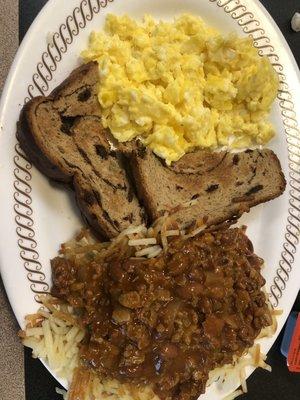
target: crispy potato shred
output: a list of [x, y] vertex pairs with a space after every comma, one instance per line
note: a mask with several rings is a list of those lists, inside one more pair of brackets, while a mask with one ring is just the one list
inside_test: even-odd
[[[110, 242], [98, 242], [88, 230], [82, 230], [77, 237], [61, 246], [60, 256], [52, 261], [54, 285], [52, 295], [40, 296], [42, 306], [36, 314], [26, 316], [26, 328], [19, 334], [24, 345], [33, 349], [33, 357], [40, 357], [60, 377], [66, 379], [70, 391], [61, 393], [68, 400], [95, 400], [99, 398], [117, 400], [165, 400], [169, 399], [194, 400], [209, 386], [215, 384], [220, 389], [229, 382], [228, 390], [233, 390], [232, 381], [241, 383], [241, 388], [227, 396], [225, 400], [230, 400], [247, 391], [246, 378], [249, 369], [260, 367], [270, 371], [257, 339], [271, 336], [277, 329], [276, 317], [282, 312], [270, 308], [262, 288], [264, 281], [259, 272], [263, 261], [254, 254], [251, 243], [244, 233], [244, 229], [223, 227], [219, 231], [207, 232], [203, 223], [184, 231], [165, 214], [148, 229], [144, 226], [131, 226]], [[227, 273], [223, 276], [215, 262], [222, 253], [231, 263], [227, 265]], [[232, 266], [238, 260], [237, 256], [245, 261], [240, 268], [247, 268], [248, 280], [242, 274], [242, 270]], [[193, 361], [192, 353], [201, 355], [205, 362]], [[233, 281], [229, 269], [240, 275], [240, 280]], [[212, 261], [209, 269], [205, 268], [208, 250]], [[236, 304], [229, 312], [227, 300]], [[211, 356], [225, 350], [226, 356]], [[185, 370], [180, 369], [176, 359], [180, 359]], [[172, 322], [168, 319], [171, 308], [174, 315]], [[247, 301], [251, 306], [251, 312], [246, 307]], [[239, 299], [233, 288], [241, 295]], [[161, 280], [153, 282], [159, 275]], [[200, 260], [196, 267], [195, 259]], [[152, 364], [155, 370], [148, 369]]]

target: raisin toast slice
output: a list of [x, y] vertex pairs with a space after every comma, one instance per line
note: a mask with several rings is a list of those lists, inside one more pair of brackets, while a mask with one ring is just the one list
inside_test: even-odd
[[[131, 165], [139, 196], [142, 200], [144, 205], [152, 220], [156, 219], [166, 211], [172, 214], [181, 227], [187, 227], [202, 221], [208, 226], [216, 225], [229, 220], [234, 220], [244, 213], [249, 211], [251, 207], [275, 198], [282, 194], [286, 185], [279, 161], [275, 154], [270, 149], [258, 150], [248, 150], [235, 154], [227, 152], [211, 152], [203, 150], [196, 151], [185, 155], [171, 166], [167, 166], [149, 150], [141, 146], [132, 152], [131, 159]], [[190, 203], [189, 208], [183, 205]]]
[[144, 213], [134, 192], [129, 178], [124, 168], [121, 152], [111, 150], [110, 133], [101, 126], [100, 109], [97, 97], [98, 75], [98, 64], [93, 62], [82, 66], [72, 72], [68, 79], [61, 84], [49, 97], [36, 97], [24, 106], [19, 122], [17, 135], [21, 145], [28, 157], [37, 168], [51, 179], [73, 185], [79, 207], [89, 223], [101, 236], [112, 238], [131, 224], [141, 224], [144, 220]]

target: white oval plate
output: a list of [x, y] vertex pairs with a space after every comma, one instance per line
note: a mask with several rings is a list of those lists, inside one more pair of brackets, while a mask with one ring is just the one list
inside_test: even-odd
[[[80, 63], [79, 55], [81, 50], [86, 47], [89, 32], [102, 28], [107, 13], [124, 14], [140, 19], [146, 12], [159, 19], [170, 19], [184, 11], [200, 15], [205, 21], [225, 33], [235, 31], [240, 35], [252, 35], [255, 45], [261, 53], [267, 55], [280, 77], [280, 90], [272, 111], [271, 119], [277, 130], [277, 135], [270, 145], [279, 157], [287, 180], [287, 188], [283, 196], [271, 202], [253, 209], [241, 222], [248, 225], [248, 232], [257, 253], [266, 260], [266, 266], [263, 272], [267, 282], [266, 287], [273, 305], [282, 309], [277, 335], [261, 342], [263, 351], [267, 352], [275, 340], [289, 313], [299, 289], [300, 269], [294, 267], [300, 263], [299, 238], [300, 212], [300, 136], [297, 120], [300, 114], [300, 86], [299, 71], [288, 45], [271, 17], [257, 0], [77, 0], [50, 0], [37, 17], [22, 43], [13, 64], [2, 96], [0, 118], [0, 219], [2, 228], [0, 235], [0, 260], [1, 272], [10, 302], [20, 325], [24, 326], [24, 316], [37, 309], [36, 294], [48, 291], [51, 281], [49, 260], [57, 254], [59, 244], [71, 238], [82, 222], [74, 202], [72, 193], [57, 185], [52, 184], [27, 161], [16, 141], [16, 124], [22, 105], [32, 97], [41, 94], [47, 94]], [[235, 387], [234, 386], [221, 390], [212, 385], [200, 399], [219, 399]]]

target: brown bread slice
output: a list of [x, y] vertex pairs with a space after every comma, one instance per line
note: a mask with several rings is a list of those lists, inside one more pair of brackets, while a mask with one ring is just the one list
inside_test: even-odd
[[58, 181], [73, 184], [79, 206], [82, 212], [92, 227], [104, 237], [114, 237], [132, 223], [140, 225], [143, 221], [144, 215], [122, 163], [121, 154], [111, 150], [109, 132], [102, 127], [100, 119], [100, 109], [97, 98], [98, 72], [98, 67], [96, 63], [89, 63], [75, 70], [64, 83], [57, 88], [49, 97], [36, 97], [24, 106], [18, 126], [18, 138], [23, 149], [31, 161], [47, 176]]
[[[286, 184], [279, 161], [275, 154], [269, 149], [259, 150], [249, 150], [236, 154], [225, 152], [211, 152], [202, 150], [187, 154], [170, 167], [165, 166], [163, 162], [151, 152], [141, 146], [132, 153], [131, 164], [139, 195], [143, 202], [147, 211], [153, 220], [160, 216], [165, 211], [169, 211], [182, 227], [190, 226], [203, 220], [207, 226], [215, 225], [239, 217], [243, 212], [248, 212], [251, 207], [275, 198], [283, 193]], [[186, 203], [191, 201], [195, 204], [189, 207], [181, 207]]]

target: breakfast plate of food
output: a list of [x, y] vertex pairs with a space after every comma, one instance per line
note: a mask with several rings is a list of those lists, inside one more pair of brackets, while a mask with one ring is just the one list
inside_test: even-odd
[[300, 112], [300, 84], [298, 68], [288, 46], [275, 23], [258, 1], [248, 0], [142, 0], [75, 0], [64, 2], [50, 0], [39, 14], [23, 41], [12, 66], [1, 100], [0, 117], [1, 166], [0, 209], [2, 225], [0, 248], [1, 273], [10, 302], [20, 326], [20, 339], [66, 388], [62, 393], [65, 399], [160, 400], [232, 399], [247, 391], [246, 378], [257, 366], [272, 371], [265, 358], [285, 322], [299, 289], [300, 273], [295, 266], [299, 264], [300, 190], [300, 135], [298, 123]]

